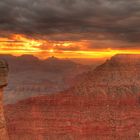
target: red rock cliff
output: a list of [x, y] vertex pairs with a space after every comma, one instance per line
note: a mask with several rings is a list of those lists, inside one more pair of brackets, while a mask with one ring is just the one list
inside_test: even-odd
[[25, 100], [13, 105], [9, 105], [5, 108], [6, 110], [6, 118], [8, 122], [8, 127], [10, 138], [10, 140], [136, 140], [140, 139], [140, 55], [116, 55], [111, 60], [107, 61], [102, 65], [98, 67], [93, 71], [90, 72], [83, 76], [77, 85], [71, 89], [65, 92], [54, 95], [46, 96], [35, 97]]

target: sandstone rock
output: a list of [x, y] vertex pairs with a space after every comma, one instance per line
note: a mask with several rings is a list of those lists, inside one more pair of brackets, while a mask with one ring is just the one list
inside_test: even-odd
[[7, 81], [8, 67], [7, 63], [3, 60], [1, 60], [0, 63], [0, 140], [8, 140], [8, 135], [6, 129], [6, 124], [4, 115], [3, 106], [3, 99], [2, 101], [3, 93], [3, 88], [7, 85]]
[[7, 77], [9, 69], [8, 66], [7, 62], [4, 60], [0, 60], [0, 87], [3, 87], [7, 85]]

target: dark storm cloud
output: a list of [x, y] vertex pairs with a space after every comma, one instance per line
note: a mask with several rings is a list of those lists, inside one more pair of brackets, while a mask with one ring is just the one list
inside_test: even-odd
[[6, 34], [9, 33], [18, 33], [25, 34], [31, 36], [38, 37], [43, 36], [48, 38], [51, 40], [73, 40], [86, 39], [93, 40], [91, 39], [100, 40], [108, 40], [106, 39], [115, 40], [113, 39], [135, 42], [139, 42], [140, 32], [140, 0], [2, 0], [0, 3], [0, 31]]

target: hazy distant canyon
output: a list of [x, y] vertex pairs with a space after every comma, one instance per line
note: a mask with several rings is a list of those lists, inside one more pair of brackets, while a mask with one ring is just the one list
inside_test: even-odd
[[10, 70], [8, 79], [9, 83], [7, 88], [5, 89], [4, 100], [5, 104], [12, 103], [14, 103], [20, 100], [25, 99], [29, 97], [39, 95], [56, 93], [67, 89], [73, 85], [75, 80], [73, 79], [79, 75], [94, 68], [94, 65], [90, 66], [79, 64], [75, 62], [71, 61], [67, 59], [58, 59], [54, 57], [51, 57], [45, 60], [40, 60], [37, 58], [33, 56], [29, 55], [24, 55], [19, 57], [15, 57], [10, 55], [0, 55], [0, 58], [3, 59], [3, 58], [8, 61]]

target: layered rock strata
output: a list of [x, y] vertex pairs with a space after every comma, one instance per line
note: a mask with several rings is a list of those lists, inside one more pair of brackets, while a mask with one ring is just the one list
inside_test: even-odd
[[82, 76], [78, 83], [72, 88], [65, 92], [53, 95], [33, 97], [29, 99], [19, 102], [15, 104], [6, 106], [6, 119], [8, 123], [8, 129], [10, 140], [139, 140], [140, 138], [140, 55], [116, 55], [94, 70]]

